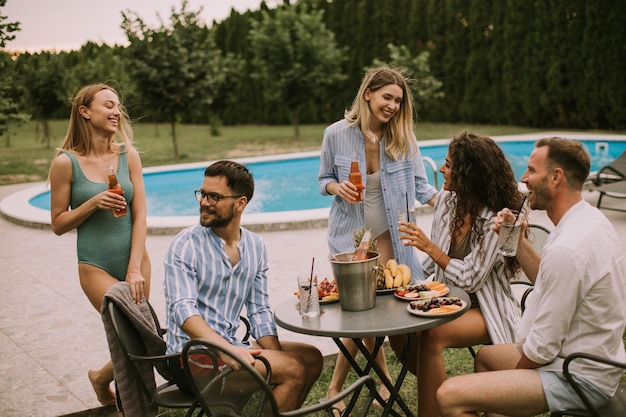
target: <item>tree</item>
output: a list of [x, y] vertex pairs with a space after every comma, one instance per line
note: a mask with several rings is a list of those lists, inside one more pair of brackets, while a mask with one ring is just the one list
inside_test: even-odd
[[66, 53], [54, 53], [45, 51], [37, 54], [21, 54], [18, 59], [19, 69], [19, 77], [22, 82], [25, 91], [24, 98], [24, 107], [28, 108], [33, 118], [40, 123], [43, 129], [43, 137], [41, 141], [50, 149], [51, 141], [56, 138], [48, 122], [61, 114], [68, 116], [70, 103], [68, 98], [71, 94], [68, 88], [66, 67], [64, 60]]
[[[423, 51], [412, 57], [407, 47], [403, 45], [399, 46], [388, 44], [387, 46], [390, 58], [389, 64], [399, 68], [409, 76], [411, 90], [415, 104], [415, 111], [426, 107], [433, 101], [441, 98], [445, 95], [442, 90], [443, 83], [431, 74], [429, 62], [430, 53], [427, 51]], [[373, 65], [380, 65], [384, 62], [375, 59]]]
[[5, 147], [10, 147], [10, 140], [9, 131], [12, 126], [18, 126], [30, 119], [29, 115], [21, 111], [16, 101], [11, 97], [14, 95], [12, 90], [18, 88], [12, 80], [14, 79], [14, 63], [7, 53], [0, 51], [0, 137], [5, 136]]
[[[4, 48], [7, 42], [15, 39], [15, 35], [11, 33], [21, 30], [20, 26], [20, 22], [4, 22], [8, 17], [3, 15], [0, 10], [0, 48]], [[0, 8], [5, 6], [7, 0], [0, 0]]]
[[288, 6], [275, 9], [273, 17], [269, 12], [264, 12], [261, 20], [253, 22], [250, 34], [250, 42], [255, 55], [253, 61], [256, 71], [253, 75], [262, 80], [265, 87], [263, 92], [268, 104], [273, 104], [286, 111], [294, 128], [295, 137], [299, 138], [299, 120], [303, 109], [308, 105], [320, 105], [328, 88], [345, 79], [341, 69], [344, 51], [337, 46], [333, 33], [327, 29], [322, 20], [324, 11], [308, 10], [304, 7]]
[[[8, 133], [11, 126], [18, 125], [28, 120], [30, 116], [21, 112], [18, 105], [13, 99], [10, 94], [12, 89], [16, 88], [12, 79], [13, 77], [12, 70], [14, 66], [10, 56], [4, 52], [0, 51], [0, 137], [7, 134], [5, 145], [10, 147], [10, 141]], [[3, 23], [8, 18], [2, 15], [0, 10], [0, 47], [4, 48], [7, 42], [15, 39], [15, 35], [10, 34], [20, 30], [20, 22], [11, 22]], [[5, 6], [7, 0], [0, 0], [0, 8]]]
[[152, 109], [152, 113], [147, 115], [150, 119], [165, 121], [170, 124], [175, 159], [180, 157], [176, 133], [176, 124], [181, 121], [206, 121], [206, 116], [220, 89], [237, 70], [239, 60], [231, 55], [223, 56], [216, 46], [210, 31], [199, 18], [202, 7], [197, 12], [187, 11], [187, 1], [183, 0], [180, 13], [173, 8], [169, 28], [162, 22], [159, 28], [150, 28], [133, 12], [124, 13], [122, 26], [130, 43], [126, 51], [132, 63], [128, 68], [136, 88], [144, 103]]

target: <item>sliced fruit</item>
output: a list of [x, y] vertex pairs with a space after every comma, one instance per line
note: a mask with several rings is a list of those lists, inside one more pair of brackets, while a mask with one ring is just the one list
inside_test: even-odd
[[337, 300], [339, 298], [339, 294], [337, 293], [331, 293], [331, 294], [322, 298], [322, 300], [326, 301]]
[[406, 298], [419, 298], [419, 293], [417, 292], [408, 292], [403, 295]]
[[444, 293], [446, 293], [448, 291], [448, 287], [444, 284], [440, 284], [442, 285], [428, 288], [432, 291], [436, 291], [441, 294]]

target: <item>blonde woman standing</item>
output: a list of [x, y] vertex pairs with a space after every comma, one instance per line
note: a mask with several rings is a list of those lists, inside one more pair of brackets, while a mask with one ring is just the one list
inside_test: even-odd
[[[51, 219], [53, 232], [59, 236], [76, 228], [79, 279], [82, 289], [95, 309], [100, 312], [103, 296], [109, 288], [119, 281], [129, 282], [132, 299], [138, 303], [149, 296], [151, 269], [150, 262], [145, 246], [147, 230], [146, 213], [146, 202], [141, 160], [132, 143], [133, 136], [129, 120], [114, 88], [104, 84], [92, 84], [82, 88], [73, 99], [68, 130], [58, 154], [52, 162], [49, 177], [51, 192]], [[115, 395], [110, 385], [113, 380], [113, 366], [109, 360], [101, 369], [89, 369], [88, 376], [100, 403], [107, 405], [115, 403]], [[106, 166], [111, 164], [124, 191], [123, 196], [108, 191]], [[126, 209], [129, 213], [120, 217], [115, 216], [113, 211]]]
[[[398, 231], [398, 216], [399, 196], [406, 197], [411, 204], [416, 200], [423, 204], [434, 205], [437, 190], [429, 184], [413, 130], [413, 107], [411, 94], [406, 77], [399, 71], [387, 66], [380, 66], [371, 69], [366, 73], [351, 107], [346, 113], [344, 118], [326, 128], [321, 151], [319, 181], [321, 195], [335, 195], [329, 216], [328, 243], [331, 253], [340, 253], [354, 250], [353, 232], [363, 227], [370, 228], [380, 251], [380, 261], [384, 263], [391, 258], [410, 266], [414, 279], [423, 278], [423, 271], [416, 252], [411, 248], [403, 246]], [[347, 359], [340, 353], [328, 391], [329, 396], [339, 393], [350, 368]], [[363, 171], [364, 195], [363, 203], [356, 203], [358, 189], [349, 181], [350, 165], [354, 157]], [[377, 357], [377, 362], [390, 379], [382, 348]], [[357, 351], [357, 346], [347, 338], [344, 342], [354, 357]], [[384, 400], [389, 397], [388, 389], [382, 385], [379, 394]], [[346, 406], [339, 402], [335, 411], [340, 414]], [[366, 339], [365, 343], [371, 349], [374, 339]]]

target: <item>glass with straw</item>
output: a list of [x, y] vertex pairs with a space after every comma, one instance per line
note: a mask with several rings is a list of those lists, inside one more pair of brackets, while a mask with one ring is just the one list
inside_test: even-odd
[[504, 256], [509, 257], [515, 257], [520, 237], [521, 227], [520, 217], [527, 197], [525, 196], [520, 206], [519, 210], [511, 210], [507, 213], [505, 213], [505, 221], [501, 224], [497, 246], [498, 248], [498, 252]]
[[300, 311], [301, 316], [309, 318], [320, 316], [319, 292], [317, 280], [317, 276], [314, 273], [314, 259], [313, 257], [310, 274], [301, 274], [297, 276], [298, 288], [299, 293]]

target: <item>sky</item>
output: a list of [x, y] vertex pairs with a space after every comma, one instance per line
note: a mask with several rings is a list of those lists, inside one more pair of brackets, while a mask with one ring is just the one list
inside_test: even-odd
[[[103, 1], [83, 0], [7, 0], [6, 5], [0, 10], [0, 14], [8, 18], [3, 22], [20, 22], [21, 30], [13, 33], [17, 37], [6, 44], [6, 51], [25, 51], [34, 52], [42, 50], [65, 50], [78, 49], [89, 40], [96, 43], [119, 44], [126, 45], [127, 39], [120, 26], [122, 22], [122, 11], [132, 10], [150, 27], [159, 27], [160, 23], [157, 12], [168, 25], [172, 7], [177, 11], [181, 10], [182, 0], [107, 0]], [[201, 17], [209, 27], [214, 20], [218, 22], [229, 16], [232, 8], [242, 13], [248, 10], [257, 10], [262, 0], [188, 0], [187, 10], [196, 12], [202, 7]], [[283, 1], [282, 0], [265, 0], [270, 8]]]

